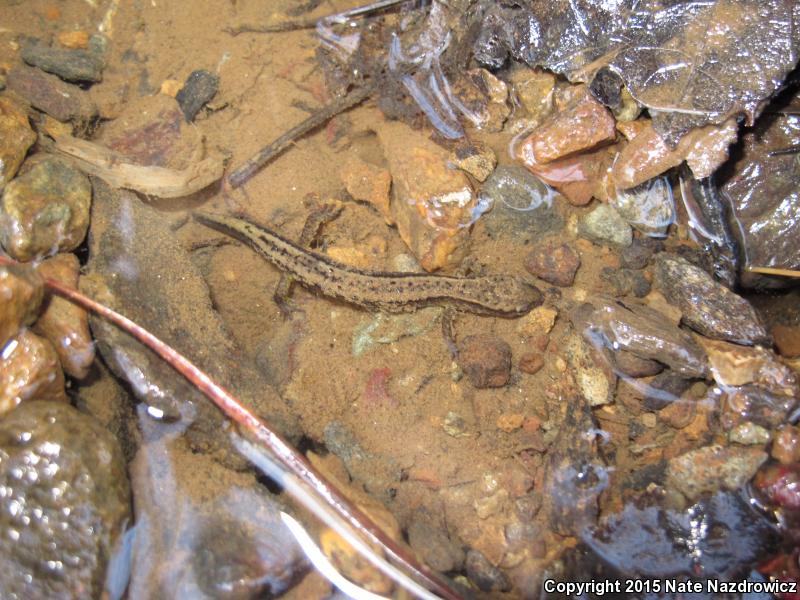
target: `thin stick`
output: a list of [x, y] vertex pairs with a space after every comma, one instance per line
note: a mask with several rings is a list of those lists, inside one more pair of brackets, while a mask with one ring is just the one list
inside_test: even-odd
[[307, 133], [315, 129], [336, 115], [358, 104], [367, 98], [373, 90], [374, 85], [362, 85], [314, 113], [297, 125], [287, 131], [268, 145], [263, 148], [228, 176], [228, 181], [233, 188], [237, 188], [244, 184], [268, 162], [281, 153], [293, 142]]
[[[283, 467], [308, 485], [319, 498], [350, 526], [376, 544], [390, 557], [405, 567], [409, 573], [443, 598], [450, 600], [461, 600], [461, 596], [429, 569], [420, 563], [407, 551], [381, 530], [371, 519], [349, 500], [280, 435], [272, 430], [221, 386], [179, 352], [133, 321], [110, 308], [50, 278], [44, 278], [45, 286], [53, 293], [88, 311], [97, 315], [117, 326], [153, 351], [206, 396], [228, 417], [237, 423], [265, 448]], [[13, 260], [0, 256], [0, 264], [14, 264]]]
[[745, 271], [762, 274], [782, 276], [796, 278], [800, 278], [800, 271], [796, 270], [768, 267], [747, 267]]

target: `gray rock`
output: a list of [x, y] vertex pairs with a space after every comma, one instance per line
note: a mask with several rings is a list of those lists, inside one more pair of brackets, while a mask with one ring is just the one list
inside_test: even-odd
[[203, 106], [212, 99], [217, 92], [219, 85], [219, 77], [205, 70], [196, 70], [191, 73], [183, 86], [176, 96], [176, 99], [181, 108], [187, 122], [192, 122]]
[[407, 531], [410, 546], [425, 563], [437, 572], [448, 572], [460, 570], [464, 562], [465, 554], [460, 545], [453, 541], [428, 511], [423, 509], [415, 512]]
[[578, 231], [580, 235], [598, 243], [609, 243], [616, 246], [623, 247], [631, 246], [632, 240], [632, 230], [630, 226], [615, 209], [606, 204], [599, 204], [594, 210], [583, 217], [579, 222]]
[[58, 48], [48, 47], [37, 40], [31, 40], [23, 46], [21, 53], [23, 60], [28, 64], [39, 68], [49, 73], [57, 75], [66, 81], [75, 82], [100, 82], [102, 78], [102, 73], [104, 66], [104, 61], [101, 55], [90, 50]]
[[29, 402], [21, 405], [0, 423], [0, 527], [0, 596], [4, 598], [99, 598], [102, 591], [105, 571], [117, 540], [130, 518], [130, 494], [123, 456], [114, 437], [95, 421], [65, 403]]
[[467, 553], [466, 562], [466, 570], [468, 578], [481, 590], [485, 592], [500, 592], [511, 590], [511, 585], [505, 574], [499, 569], [490, 563], [486, 557], [479, 551], [473, 549]]
[[770, 339], [758, 315], [750, 303], [711, 278], [706, 272], [680, 257], [663, 252], [656, 258], [655, 279], [656, 287], [662, 292], [669, 302], [682, 310], [683, 322], [696, 331], [713, 339], [720, 339], [746, 345], [761, 344], [770, 345]]
[[768, 454], [759, 448], [743, 447], [724, 447], [717, 444], [693, 450], [670, 460], [667, 467], [666, 478], [666, 486], [680, 492], [690, 501], [696, 501], [703, 493], [711, 493], [721, 490], [735, 490], [742, 486], [753, 477], [758, 469], [768, 458]]

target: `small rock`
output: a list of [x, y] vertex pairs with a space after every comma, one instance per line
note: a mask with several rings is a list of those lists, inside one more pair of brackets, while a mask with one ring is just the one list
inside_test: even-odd
[[528, 170], [543, 181], [563, 194], [572, 206], [586, 206], [594, 197], [604, 202], [608, 197], [608, 172], [616, 154], [616, 146], [611, 146], [542, 164], [524, 163]]
[[442, 310], [437, 307], [430, 307], [407, 314], [388, 315], [384, 313], [377, 313], [369, 319], [362, 319], [353, 331], [352, 346], [352, 352], [354, 356], [359, 356], [377, 344], [391, 344], [403, 338], [417, 336], [430, 330], [436, 325], [440, 318]]
[[452, 411], [449, 411], [445, 416], [442, 428], [447, 434], [455, 438], [468, 437], [471, 435], [467, 430], [467, 425], [463, 417]]
[[489, 333], [467, 336], [458, 345], [458, 363], [467, 376], [474, 387], [478, 389], [504, 387], [509, 380], [511, 365], [511, 349], [505, 341]]
[[742, 385], [744, 386], [725, 388], [724, 393], [720, 421], [725, 429], [730, 429], [744, 421], [750, 421], [769, 429], [773, 429], [785, 423], [788, 415], [797, 405], [796, 397], [773, 393], [760, 386], [754, 385]]
[[714, 380], [721, 386], [725, 387], [755, 384], [779, 395], [798, 396], [797, 378], [791, 369], [779, 361], [776, 355], [760, 346], [751, 347], [703, 338], [699, 338], [708, 356]]
[[621, 247], [626, 247], [631, 245], [633, 237], [631, 228], [613, 207], [606, 204], [600, 204], [591, 212], [585, 215], [579, 222], [578, 231], [580, 235], [598, 243], [609, 243]]
[[517, 74], [513, 75], [514, 84], [513, 88], [516, 96], [522, 106], [534, 119], [539, 120], [547, 116], [553, 108], [553, 94], [556, 80], [553, 74], [546, 71], [525, 69], [524, 74]]
[[516, 327], [516, 331], [522, 335], [530, 337], [537, 337], [548, 334], [552, 329], [558, 314], [557, 309], [546, 306], [539, 306], [531, 311], [519, 320]]
[[687, 160], [695, 176], [699, 179], [710, 176], [728, 158], [728, 146], [736, 141], [738, 136], [738, 126], [735, 119], [730, 119], [720, 125], [711, 125], [694, 129], [680, 139], [676, 148], [670, 149], [650, 123], [640, 129], [627, 146], [622, 149], [612, 169], [612, 180], [617, 189], [628, 189], [639, 185], [657, 176]]
[[697, 501], [703, 493], [714, 493], [719, 490], [736, 490], [749, 481], [755, 474], [758, 469], [768, 458], [767, 453], [758, 448], [742, 447], [725, 447], [718, 445], [712, 445], [688, 452], [669, 461], [666, 473], [666, 486], [682, 493], [690, 501]]
[[668, 301], [679, 308], [683, 316], [683, 322], [696, 331], [713, 339], [720, 339], [746, 345], [761, 344], [769, 345], [770, 339], [758, 315], [749, 302], [714, 280], [704, 271], [680, 257], [663, 252], [656, 258], [655, 283]]
[[654, 252], [663, 248], [663, 243], [647, 238], [634, 238], [631, 245], [623, 249], [620, 253], [620, 267], [627, 269], [643, 269], [648, 263]]
[[612, 114], [603, 106], [589, 95], [585, 94], [565, 109], [551, 116], [526, 139], [519, 145], [518, 154], [526, 165], [545, 164], [564, 157], [594, 148], [601, 144], [615, 140], [616, 134], [615, 121]]
[[628, 351], [622, 350], [614, 354], [614, 359], [617, 369], [626, 375], [636, 378], [646, 377], [655, 375], [659, 373], [663, 370], [663, 365], [654, 360], [642, 358]]
[[0, 218], [0, 241], [8, 253], [18, 260], [26, 261], [60, 251], [71, 251], [78, 247], [85, 237], [88, 228], [90, 207], [92, 195], [90, 182], [86, 176], [66, 161], [52, 156], [47, 156], [8, 184], [3, 191]]
[[29, 125], [27, 113], [24, 106], [9, 96], [3, 95], [0, 99], [0, 190], [15, 176], [27, 153], [32, 144], [36, 141], [37, 137]]
[[526, 353], [521, 356], [519, 362], [519, 368], [524, 372], [530, 374], [535, 374], [542, 369], [545, 363], [544, 358], [540, 353]]
[[772, 333], [775, 345], [781, 356], [788, 358], [800, 357], [800, 326], [793, 326], [777, 324], [772, 329]]
[[377, 209], [388, 223], [393, 223], [390, 207], [390, 200], [391, 176], [388, 170], [373, 165], [356, 157], [350, 157], [345, 162], [339, 173], [340, 178], [345, 186], [348, 193], [357, 200], [370, 203]]
[[21, 328], [32, 324], [39, 313], [41, 304], [44, 296], [43, 283], [40, 275], [29, 265], [12, 265], [0, 265], [0, 351], [4, 348], [7, 342], [17, 335]]
[[514, 413], [512, 414], [504, 413], [497, 418], [496, 425], [498, 429], [506, 433], [510, 433], [521, 428], [525, 419], [522, 414]]
[[423, 132], [413, 130], [406, 124], [396, 121], [383, 121], [374, 127], [386, 157], [392, 178], [393, 200], [391, 204], [392, 217], [403, 240], [427, 272], [458, 264], [466, 254], [469, 237], [468, 228], [487, 208], [480, 205], [465, 173], [449, 167], [449, 153], [429, 139]]
[[[595, 407], [613, 403], [617, 379], [604, 357], [597, 350], [591, 346], [579, 335], [570, 335], [566, 342], [567, 358], [579, 390], [590, 406]], [[564, 363], [562, 373], [566, 371], [567, 366], [559, 356], [555, 363], [558, 369], [558, 360]]]
[[644, 413], [638, 417], [643, 426], [649, 429], [654, 428], [657, 424], [657, 417], [652, 413]]
[[549, 283], [563, 287], [567, 287], [572, 285], [576, 273], [581, 263], [578, 253], [567, 244], [558, 245], [554, 242], [550, 241], [529, 253], [524, 262], [525, 268], [532, 274]]
[[680, 399], [682, 395], [691, 385], [691, 381], [681, 376], [670, 370], [666, 370], [659, 374], [648, 384], [643, 402], [643, 406], [646, 410], [653, 411], [661, 410]]
[[0, 372], [0, 416], [5, 415], [13, 410], [23, 402], [38, 400], [64, 402], [68, 401], [65, 391], [65, 380], [57, 354], [49, 342], [27, 330], [25, 330], [7, 344], [3, 350], [3, 368]]
[[486, 181], [481, 189], [480, 197], [488, 201], [494, 206], [503, 206], [513, 211], [522, 212], [534, 211], [541, 206], [550, 207], [552, 203], [553, 193], [543, 182], [523, 168], [511, 165], [502, 165], [496, 169]]
[[33, 40], [23, 46], [21, 56], [26, 63], [58, 76], [66, 81], [75, 82], [100, 82], [102, 78], [102, 72], [105, 65], [102, 56], [89, 50], [75, 49], [53, 48], [45, 46], [37, 40]]
[[429, 567], [439, 572], [450, 572], [460, 570], [465, 560], [465, 554], [461, 546], [450, 538], [445, 530], [438, 524], [436, 519], [425, 509], [413, 511], [412, 520], [407, 531], [409, 544], [416, 553]]
[[87, 92], [75, 85], [65, 83], [55, 76], [25, 65], [18, 65], [8, 74], [8, 88], [26, 100], [35, 108], [62, 122], [73, 121], [82, 129], [98, 117], [98, 108], [90, 98]]
[[106, 569], [124, 529], [132, 520], [130, 495], [125, 460], [115, 438], [91, 418], [79, 412], [66, 403], [33, 402], [24, 404], [0, 422], [0, 489], [4, 490], [0, 503], [0, 563], [4, 575], [0, 580], [0, 596], [7, 598], [99, 598], [103, 591]]
[[800, 465], [776, 465], [772, 464], [759, 471], [754, 481], [754, 486], [771, 505], [793, 512], [800, 511]]
[[219, 77], [205, 70], [196, 70], [191, 73], [187, 79], [184, 85], [175, 97], [184, 115], [187, 122], [192, 122], [203, 106], [215, 96], [218, 90], [219, 84]]
[[497, 163], [497, 159], [492, 149], [485, 145], [477, 142], [457, 145], [451, 154], [451, 160], [456, 166], [474, 177], [481, 182], [485, 181], [493, 172]]
[[89, 34], [85, 31], [78, 30], [76, 31], [67, 31], [59, 33], [56, 39], [61, 46], [71, 49], [88, 49], [89, 45]]
[[686, 427], [694, 421], [697, 410], [697, 402], [681, 399], [668, 404], [659, 411], [659, 417], [663, 422], [676, 429], [682, 429]]
[[743, 445], [758, 445], [762, 446], [768, 443], [771, 439], [771, 435], [770, 431], [760, 426], [753, 423], [746, 422], [738, 425], [729, 432], [729, 441]]
[[771, 456], [782, 464], [786, 465], [800, 462], [800, 429], [796, 426], [786, 424], [779, 428], [774, 437], [771, 450]]
[[[40, 318], [36, 322], [34, 330], [53, 345], [59, 357], [64, 371], [75, 378], [82, 379], [87, 375], [94, 358], [95, 351], [88, 325], [88, 316], [85, 310], [58, 296], [51, 295]], [[77, 289], [80, 265], [76, 256], [72, 254], [59, 254], [42, 262], [38, 268], [38, 273], [44, 277], [53, 279], [71, 289]]]
[[640, 270], [624, 269], [618, 269], [611, 267], [603, 267], [600, 274], [601, 279], [610, 286], [610, 293], [614, 296], [619, 297], [633, 295], [638, 298], [642, 298], [651, 292], [651, 284]]
[[508, 579], [502, 571], [490, 563], [486, 557], [479, 551], [472, 549], [467, 552], [465, 568], [467, 575], [470, 581], [476, 585], [481, 591], [488, 592], [499, 592], [508, 591], [512, 588]]

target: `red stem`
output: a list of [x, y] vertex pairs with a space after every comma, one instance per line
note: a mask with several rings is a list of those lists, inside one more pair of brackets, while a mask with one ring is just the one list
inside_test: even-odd
[[[423, 583], [431, 590], [447, 600], [461, 600], [461, 596], [429, 569], [387, 535], [364, 513], [348, 499], [281, 436], [270, 428], [204, 372], [176, 350], [136, 323], [110, 308], [50, 278], [44, 278], [45, 286], [52, 292], [114, 324], [149, 348], [184, 377], [220, 408], [223, 413], [241, 426], [266, 447], [270, 454], [288, 470], [310, 486], [319, 497], [352, 527], [380, 546], [386, 554], [401, 564], [418, 580]], [[0, 264], [15, 264], [11, 259], [0, 256]]]

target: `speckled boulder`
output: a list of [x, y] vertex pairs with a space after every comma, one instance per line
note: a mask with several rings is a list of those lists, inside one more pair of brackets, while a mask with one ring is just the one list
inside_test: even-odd
[[34, 402], [21, 406], [0, 423], [0, 587], [0, 598], [98, 598], [102, 592], [106, 568], [115, 543], [130, 518], [129, 486], [122, 454], [114, 437], [90, 417], [79, 412], [66, 403]]
[[48, 157], [37, 162], [29, 169], [6, 186], [0, 204], [0, 241], [8, 253], [18, 260], [26, 261], [60, 251], [71, 251], [78, 247], [85, 237], [88, 228], [91, 199], [91, 184], [85, 175], [65, 161], [55, 157]]

